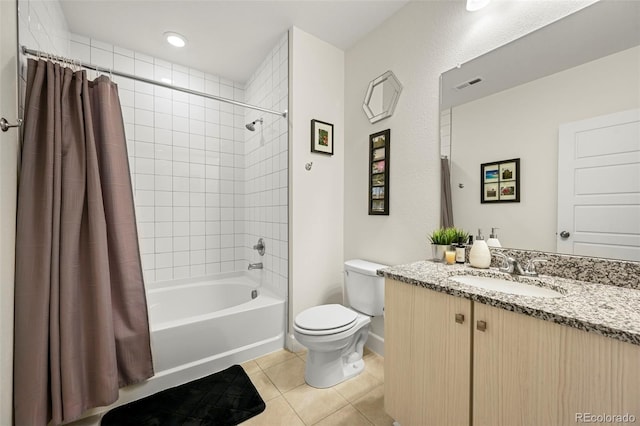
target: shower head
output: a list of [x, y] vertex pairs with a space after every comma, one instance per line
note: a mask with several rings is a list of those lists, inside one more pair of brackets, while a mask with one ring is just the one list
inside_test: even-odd
[[263, 118], [260, 118], [250, 123], [246, 124], [246, 128], [251, 131], [255, 131], [255, 124], [258, 123], [262, 124], [263, 122]]

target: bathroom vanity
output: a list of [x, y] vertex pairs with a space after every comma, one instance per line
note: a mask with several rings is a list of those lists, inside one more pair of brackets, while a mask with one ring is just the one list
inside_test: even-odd
[[[640, 289], [546, 276], [537, 278], [515, 277], [492, 268], [488, 270], [424, 261], [383, 269], [378, 273], [385, 276], [385, 410], [403, 426], [422, 425], [559, 425], [593, 422], [600, 416], [609, 423], [640, 421]], [[498, 278], [557, 291], [558, 297], [539, 297], [511, 294], [508, 286], [499, 291], [453, 281], [462, 276]]]

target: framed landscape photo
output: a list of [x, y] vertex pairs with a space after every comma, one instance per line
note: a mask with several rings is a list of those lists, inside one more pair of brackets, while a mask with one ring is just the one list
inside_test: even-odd
[[313, 119], [311, 121], [311, 152], [319, 153], [329, 155], [333, 155], [333, 124], [328, 123]]
[[510, 202], [520, 202], [520, 158], [481, 164], [480, 168], [481, 174], [480, 184], [481, 188], [481, 203]]
[[389, 215], [389, 164], [390, 142], [390, 129], [370, 135], [369, 152], [369, 188], [368, 205], [369, 215]]

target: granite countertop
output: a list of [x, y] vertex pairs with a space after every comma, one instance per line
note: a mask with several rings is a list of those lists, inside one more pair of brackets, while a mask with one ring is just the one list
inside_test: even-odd
[[[449, 265], [427, 261], [421, 261], [413, 263], [385, 268], [378, 270], [378, 275], [441, 292], [545, 320], [599, 334], [640, 346], [640, 290], [543, 275], [535, 278], [522, 276], [514, 277], [495, 268], [485, 269], [478, 269], [465, 265]], [[546, 287], [560, 292], [565, 296], [556, 298], [545, 298], [517, 295], [488, 290], [456, 282], [448, 278], [457, 275], [491, 276]]]

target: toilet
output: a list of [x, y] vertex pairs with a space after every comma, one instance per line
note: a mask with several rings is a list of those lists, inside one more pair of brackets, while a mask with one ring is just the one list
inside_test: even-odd
[[384, 300], [384, 278], [377, 276], [376, 271], [387, 266], [357, 259], [348, 261], [344, 263], [345, 281], [345, 289], [350, 308], [337, 304], [329, 304], [317, 306], [304, 310], [296, 316], [293, 327], [296, 340], [308, 349], [305, 371], [305, 380], [308, 385], [318, 388], [328, 388], [358, 375], [364, 370], [363, 349], [368, 336], [372, 316], [383, 316]]

